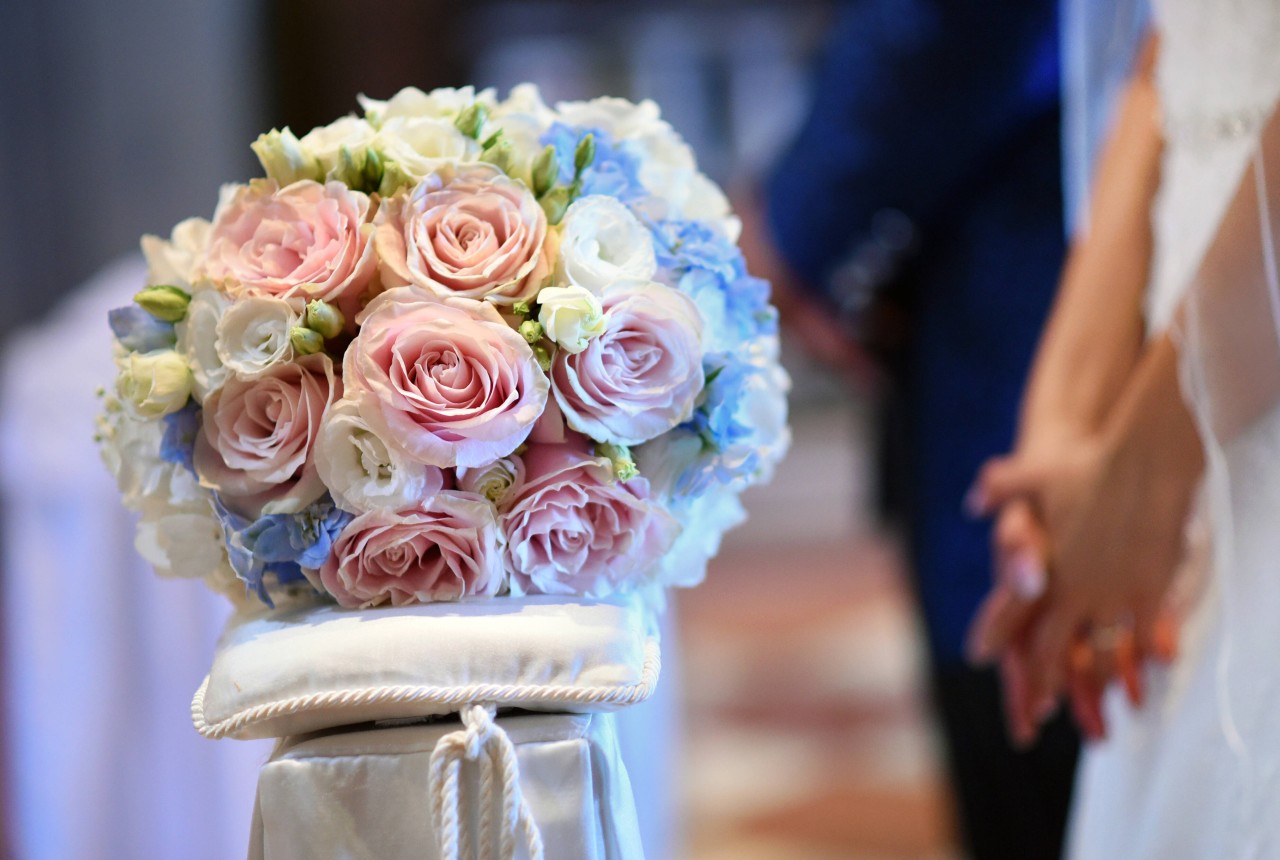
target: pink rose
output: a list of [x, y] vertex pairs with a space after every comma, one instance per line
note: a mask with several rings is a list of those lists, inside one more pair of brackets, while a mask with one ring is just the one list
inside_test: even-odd
[[390, 601], [393, 606], [473, 596], [493, 596], [503, 585], [502, 561], [497, 546], [498, 534], [492, 506], [482, 496], [445, 489], [418, 506], [396, 512], [377, 509], [354, 518], [336, 539], [331, 555], [317, 574], [309, 573], [309, 578], [346, 608], [371, 607]]
[[442, 297], [457, 296], [506, 303], [531, 299], [551, 270], [549, 249], [544, 247], [548, 231], [544, 212], [527, 188], [489, 165], [474, 163], [446, 182], [440, 173], [430, 175], [406, 193], [384, 202], [377, 216], [376, 244], [386, 286], [414, 284]]
[[360, 317], [360, 333], [347, 350], [344, 360], [344, 381], [363, 418], [380, 438], [418, 462], [441, 467], [477, 467], [509, 454], [524, 441], [546, 406], [550, 385], [526, 340], [509, 327], [492, 305], [467, 299], [436, 300], [410, 287], [387, 291], [375, 299]]
[[292, 363], [279, 363], [255, 379], [231, 378], [224, 386], [211, 394], [203, 404], [202, 425], [195, 442], [194, 465], [203, 485], [217, 491], [230, 508], [253, 519], [262, 513], [296, 513], [324, 494], [326, 488], [317, 473], [313, 456], [314, 443], [328, 408], [340, 397], [342, 386], [327, 355], [317, 354]]
[[506, 513], [500, 519], [505, 540], [504, 561], [513, 594], [543, 593], [579, 595], [596, 598], [639, 585], [677, 537], [679, 527], [674, 518], [650, 499], [648, 482], [641, 477], [625, 482], [615, 481], [609, 459], [589, 455], [584, 444], [532, 445], [523, 457], [527, 476]]
[[370, 216], [370, 198], [334, 180], [322, 185], [306, 179], [281, 188], [274, 180], [256, 180], [248, 185], [236, 187], [221, 200], [212, 226], [210, 247], [204, 267], [206, 276], [223, 284], [229, 294], [263, 294], [292, 300], [299, 310], [306, 300], [321, 299], [338, 305], [350, 320], [354, 316], [377, 268], [369, 228], [362, 230]]
[[655, 283], [637, 282], [608, 289], [603, 297], [605, 333], [590, 340], [582, 353], [557, 352], [551, 372], [554, 393], [568, 426], [602, 442], [632, 445], [654, 438], [689, 419], [705, 382], [702, 367], [702, 319], [692, 300], [678, 290]]

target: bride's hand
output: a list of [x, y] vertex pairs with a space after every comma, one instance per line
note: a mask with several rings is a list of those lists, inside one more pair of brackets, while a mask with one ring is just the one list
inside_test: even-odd
[[[1027, 697], [1035, 714], [1048, 712], [1064, 686], [1071, 642], [1082, 631], [1132, 623], [1140, 652], [1158, 651], [1157, 617], [1183, 548], [1183, 530], [1191, 493], [1202, 466], [1198, 437], [1180, 396], [1176, 374], [1176, 349], [1167, 337], [1151, 347], [1109, 426], [1097, 435], [1058, 452], [1058, 457], [1034, 459], [1014, 457], [987, 464], [979, 481], [978, 496], [990, 511], [1021, 498], [1030, 502], [1048, 537], [1050, 571], [1042, 600], [1026, 633]], [[987, 639], [980, 645], [995, 654], [1010, 644], [998, 636], [1017, 627], [998, 617], [986, 625]]]

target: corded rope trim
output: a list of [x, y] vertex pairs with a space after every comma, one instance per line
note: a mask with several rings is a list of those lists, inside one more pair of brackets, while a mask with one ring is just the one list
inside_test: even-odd
[[568, 705], [630, 705], [646, 700], [655, 688], [661, 669], [660, 647], [655, 637], [650, 637], [645, 643], [645, 657], [640, 681], [620, 686], [591, 686], [484, 684], [476, 683], [458, 686], [413, 685], [381, 686], [309, 694], [258, 705], [211, 724], [205, 720], [204, 701], [209, 682], [207, 676], [193, 698], [191, 708], [193, 723], [200, 734], [209, 739], [218, 739], [233, 735], [249, 725], [319, 709], [335, 707], [420, 703], [461, 706], [481, 702], [495, 706], [550, 703]]

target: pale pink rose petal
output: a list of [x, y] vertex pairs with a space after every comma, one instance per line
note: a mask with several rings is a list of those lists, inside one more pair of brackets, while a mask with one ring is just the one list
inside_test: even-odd
[[333, 552], [319, 572], [306, 572], [314, 585], [332, 595], [344, 608], [372, 607], [390, 602], [393, 606], [498, 594], [504, 583], [497, 527], [493, 505], [477, 494], [445, 489], [416, 507], [398, 511], [374, 510], [354, 518], [334, 542]]
[[341, 396], [342, 382], [334, 373], [332, 361], [321, 353], [293, 363], [280, 363], [255, 379], [233, 378], [207, 398], [202, 408], [202, 425], [195, 442], [194, 464], [203, 485], [216, 491], [228, 506], [244, 516], [255, 518], [261, 513], [292, 513], [300, 510], [323, 495], [326, 490], [314, 466], [313, 447], [327, 409]]
[[647, 481], [640, 477], [626, 482], [615, 482], [609, 460], [589, 454], [578, 440], [564, 445], [531, 445], [524, 457], [526, 479], [500, 521], [505, 545], [503, 556], [513, 595], [537, 593], [576, 595], [597, 598], [646, 585], [662, 555], [672, 546], [680, 527], [671, 515], [651, 499]]
[[414, 460], [439, 467], [480, 466], [507, 455], [523, 442], [545, 409], [550, 385], [527, 342], [510, 328], [490, 304], [464, 299], [437, 300], [410, 287], [383, 292], [360, 316], [360, 334], [349, 347], [344, 358], [344, 381], [363, 418], [380, 438]]

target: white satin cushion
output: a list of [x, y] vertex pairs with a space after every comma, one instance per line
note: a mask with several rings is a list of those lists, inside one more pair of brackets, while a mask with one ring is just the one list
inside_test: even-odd
[[288, 736], [372, 721], [409, 719], [456, 712], [463, 703], [474, 702], [539, 711], [588, 712], [611, 710], [645, 700], [656, 685], [660, 664], [658, 639], [649, 613], [638, 596], [600, 602], [541, 596], [349, 611], [330, 606], [260, 614], [232, 621], [218, 647], [211, 670], [192, 702], [193, 723], [205, 737], [263, 738]]
[[[438, 857], [427, 779], [431, 752], [442, 736], [459, 728], [455, 721], [340, 733], [285, 740], [260, 772], [249, 860], [316, 860], [320, 858], [377, 858], [381, 860], [433, 860]], [[626, 771], [620, 757], [613, 714], [567, 715], [503, 716], [496, 722], [514, 744], [522, 791], [540, 831], [549, 858], [560, 860], [640, 860], [644, 857]], [[463, 795], [474, 799], [479, 788], [476, 770], [468, 764], [463, 769]], [[480, 805], [469, 802], [462, 813], [463, 827], [475, 828]]]

